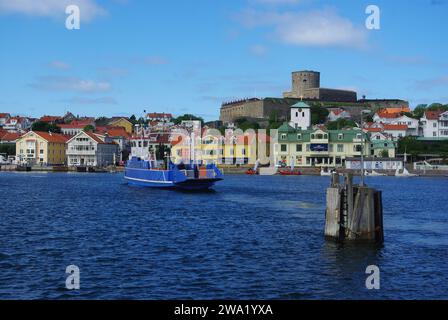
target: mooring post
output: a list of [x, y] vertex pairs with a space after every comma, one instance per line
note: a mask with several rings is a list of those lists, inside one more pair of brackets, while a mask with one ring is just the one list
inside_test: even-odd
[[343, 188], [339, 184], [339, 176], [333, 174], [331, 178], [331, 186], [327, 190], [327, 198], [325, 236], [328, 239], [341, 242], [344, 241], [351, 241], [374, 242], [380, 244], [384, 243], [383, 220], [382, 192], [367, 186], [353, 185], [353, 175], [349, 173], [345, 175], [345, 180]]

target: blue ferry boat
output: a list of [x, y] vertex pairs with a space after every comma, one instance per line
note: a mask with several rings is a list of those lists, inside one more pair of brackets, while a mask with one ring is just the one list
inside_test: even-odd
[[167, 170], [157, 168], [157, 161], [149, 160], [145, 160], [134, 156], [126, 162], [125, 173], [125, 178], [129, 184], [146, 187], [163, 188], [176, 188], [186, 190], [205, 190], [210, 188], [217, 182], [223, 179], [223, 174], [216, 165], [212, 164], [203, 166], [196, 164], [184, 164], [176, 165], [170, 162], [168, 166]]

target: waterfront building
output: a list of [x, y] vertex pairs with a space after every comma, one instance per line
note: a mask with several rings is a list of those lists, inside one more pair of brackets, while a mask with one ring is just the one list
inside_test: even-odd
[[[385, 170], [396, 171], [397, 169], [401, 170], [405, 167], [402, 159], [392, 158], [368, 157], [364, 159], [364, 170]], [[350, 157], [346, 159], [345, 168], [351, 170], [361, 170], [361, 161], [359, 157], [354, 157], [352, 158]]]
[[442, 139], [448, 139], [448, 111], [426, 111], [420, 121], [421, 125], [420, 135], [424, 138], [431, 139], [431, 138]]
[[61, 134], [45, 132], [29, 131], [16, 140], [16, 145], [17, 159], [20, 164], [37, 165], [46, 165], [50, 166], [57, 165], [62, 165], [66, 163], [66, 147], [67, 137]]
[[120, 118], [112, 118], [108, 125], [111, 126], [119, 127], [123, 127], [129, 135], [133, 133], [133, 125], [128, 119], [123, 117], [118, 117]]
[[118, 146], [119, 157], [118, 161], [122, 162], [128, 160], [131, 149], [131, 135], [127, 133], [127, 131], [122, 127], [113, 127], [107, 126], [105, 127], [96, 127], [95, 133], [101, 136], [107, 137], [117, 144]]
[[8, 113], [0, 113], [0, 128], [2, 128], [8, 121], [11, 117], [12, 116]]
[[110, 165], [114, 165], [118, 159], [118, 145], [106, 137], [102, 137], [92, 132], [83, 132], [85, 131], [79, 133], [67, 141], [67, 162], [69, 166], [104, 167]]
[[370, 151], [370, 155], [374, 157], [389, 158], [395, 158], [396, 154], [397, 143], [395, 141], [387, 139], [381, 140], [375, 140], [371, 139]]
[[[170, 134], [166, 133], [150, 133], [143, 136], [135, 136], [131, 137], [131, 152], [132, 156], [134, 156], [147, 159], [150, 154], [158, 153], [157, 152], [161, 145], [166, 148], [171, 148], [170, 138]], [[157, 160], [162, 160], [161, 158]]]
[[360, 157], [362, 150], [365, 156], [370, 155], [370, 140], [368, 135], [359, 129], [341, 130], [326, 130], [318, 129], [304, 130], [296, 129], [285, 122], [278, 130], [278, 143], [274, 148], [274, 157], [276, 165], [283, 164], [290, 166], [294, 163], [294, 166], [312, 167], [316, 166], [321, 167], [340, 167], [344, 166], [346, 157]]

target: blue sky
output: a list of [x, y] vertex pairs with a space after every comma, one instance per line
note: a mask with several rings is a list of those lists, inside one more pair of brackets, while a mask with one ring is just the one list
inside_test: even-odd
[[[179, 1], [99, 0], [0, 0], [0, 111], [37, 117], [43, 114], [60, 115], [69, 110], [75, 114], [96, 116], [139, 115], [145, 110], [178, 114], [193, 113], [210, 120], [218, 119], [221, 101], [247, 97], [279, 97], [290, 88], [291, 71], [309, 69], [320, 71], [322, 87], [356, 89], [360, 98], [364, 94], [369, 98], [397, 98], [409, 100], [412, 105], [435, 102], [448, 103], [448, 0], [383, 1], [255, 0], [222, 1], [212, 0]], [[81, 30], [65, 29], [65, 6], [76, 3], [81, 9]], [[376, 4], [381, 9], [381, 30], [367, 30], [365, 9], [370, 4]]]

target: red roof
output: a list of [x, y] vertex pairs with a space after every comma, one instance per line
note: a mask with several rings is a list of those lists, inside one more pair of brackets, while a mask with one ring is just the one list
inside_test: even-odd
[[5, 118], [10, 117], [10, 114], [8, 113], [0, 113], [0, 118]]
[[382, 132], [383, 130], [382, 128], [368, 127], [363, 129], [365, 130], [363, 131], [372, 132]]
[[381, 111], [376, 114], [381, 118], [389, 118], [387, 119], [399, 118], [401, 115], [401, 113], [389, 113]]
[[444, 111], [426, 111], [425, 114], [426, 119], [431, 120], [438, 120], [440, 116], [443, 112]]
[[384, 130], [392, 131], [394, 130], [399, 131], [403, 131], [408, 130], [408, 125], [401, 125], [387, 124], [383, 124]]
[[91, 132], [85, 132], [85, 134], [92, 138], [95, 141], [99, 143], [106, 143], [98, 137], [99, 136]]
[[44, 122], [53, 122], [57, 121], [62, 120], [62, 118], [58, 116], [44, 116], [40, 118], [39, 121]]
[[173, 118], [173, 115], [169, 113], [150, 113], [146, 116], [149, 118], [171, 118], [169, 119]]
[[94, 125], [95, 123], [95, 119], [91, 118], [93, 119], [88, 119], [74, 120], [70, 123], [71, 125], [84, 126], [84, 127], [88, 125]]
[[106, 126], [104, 127], [98, 127], [96, 128], [96, 132], [103, 134], [107, 134], [110, 137], [122, 137], [129, 138], [130, 136], [126, 129], [122, 127], [110, 126]]
[[66, 136], [61, 134], [45, 132], [41, 132], [33, 131], [34, 133], [38, 135], [44, 139], [49, 142], [56, 143], [65, 143], [70, 139]]
[[16, 140], [22, 135], [18, 133], [13, 133], [7, 132], [3, 134], [0, 131], [0, 140], [5, 141], [9, 141], [11, 142]]

